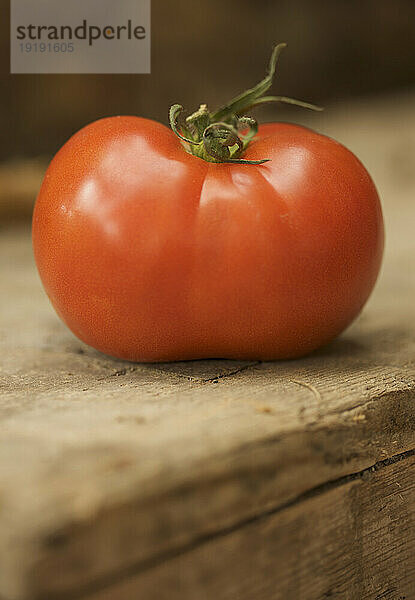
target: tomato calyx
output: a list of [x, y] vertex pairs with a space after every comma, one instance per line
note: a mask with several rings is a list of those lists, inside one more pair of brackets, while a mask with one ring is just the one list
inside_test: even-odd
[[186, 151], [209, 162], [247, 164], [256, 165], [264, 163], [271, 159], [249, 160], [242, 158], [242, 154], [258, 132], [258, 125], [257, 120], [245, 114], [258, 106], [274, 102], [290, 104], [317, 111], [323, 110], [322, 108], [306, 102], [284, 96], [264, 96], [272, 84], [278, 59], [282, 50], [287, 46], [283, 42], [274, 47], [270, 61], [267, 75], [256, 86], [243, 92], [213, 113], [209, 111], [206, 104], [202, 104], [197, 111], [185, 118], [182, 105], [176, 104], [172, 105], [169, 112], [169, 119], [172, 130], [182, 141]]

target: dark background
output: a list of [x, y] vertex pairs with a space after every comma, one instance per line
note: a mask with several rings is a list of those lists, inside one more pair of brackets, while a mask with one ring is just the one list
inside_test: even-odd
[[[0, 114], [0, 214], [22, 212], [29, 215], [46, 162], [74, 132], [89, 122], [104, 116], [123, 114], [135, 114], [167, 122], [168, 106], [177, 102], [194, 111], [204, 101], [213, 108], [255, 83], [265, 74], [271, 50], [276, 42], [287, 41], [288, 47], [282, 54], [272, 92], [296, 97], [329, 107], [338, 100], [351, 101], [353, 97], [364, 97], [366, 102], [380, 95], [393, 94], [415, 87], [415, 0], [152, 0], [152, 71], [150, 75], [9, 75], [9, 1], [0, 0], [1, 13], [0, 50], [1, 71]], [[284, 119], [302, 122], [304, 112], [300, 108], [275, 106], [260, 108], [255, 115], [259, 120]]]
[[[104, 116], [118, 114], [137, 114], [165, 122], [169, 105], [177, 101], [190, 109], [205, 101], [213, 107], [253, 84], [263, 76], [271, 49], [275, 42], [286, 41], [288, 45], [279, 64], [275, 92], [302, 98], [322, 104], [338, 98], [378, 93], [415, 84], [415, 0], [170, 0], [152, 0], [152, 73], [148, 75], [9, 75], [9, 1], [1, 0], [1, 57], [2, 83], [1, 88], [0, 161], [15, 155], [51, 154], [75, 131], [91, 120]], [[292, 118], [298, 118], [297, 109], [293, 109]]]

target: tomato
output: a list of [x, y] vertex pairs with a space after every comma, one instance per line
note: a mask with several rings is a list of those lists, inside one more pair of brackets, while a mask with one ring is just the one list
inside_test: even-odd
[[59, 151], [48, 168], [36, 204], [33, 220], [33, 243], [37, 266], [47, 293], [58, 314], [79, 339], [107, 354], [134, 361], [166, 361], [206, 358], [258, 359], [265, 360], [299, 357], [335, 338], [359, 314], [375, 283], [383, 254], [383, 222], [378, 194], [368, 172], [351, 152], [330, 138], [293, 124], [277, 123], [263, 124], [243, 155], [246, 160], [270, 159], [264, 164], [211, 163], [189, 153], [170, 129], [154, 121], [127, 116], [97, 120], [74, 135]]
[[95, 121], [74, 135], [59, 151], [48, 168], [34, 209], [33, 238], [35, 258], [46, 292], [59, 315], [80, 339], [104, 353], [134, 361], [167, 361], [202, 358], [269, 359], [300, 357], [336, 337], [359, 313], [375, 284], [383, 252], [383, 223], [379, 199], [373, 181], [357, 158], [338, 142], [299, 126], [281, 123], [259, 125], [245, 114], [260, 104], [277, 101], [320, 110], [311, 104], [281, 96], [264, 96], [271, 85], [283, 43], [273, 49], [266, 77], [212, 114], [205, 104], [185, 119], [179, 104], [169, 110], [171, 130], [156, 122], [133, 116], [115, 117]]

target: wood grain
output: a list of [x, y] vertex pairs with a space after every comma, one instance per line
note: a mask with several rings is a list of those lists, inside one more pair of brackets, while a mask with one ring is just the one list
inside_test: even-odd
[[355, 600], [406, 600], [415, 596], [415, 482], [412, 470], [415, 460], [413, 455], [393, 462], [383, 462], [362, 472], [316, 489], [281, 508], [253, 519], [242, 527], [199, 541], [175, 556], [170, 556], [133, 574], [126, 573], [123, 582], [106, 582], [105, 588], [90, 595], [90, 600], [129, 600], [134, 597], [152, 600], [193, 600], [198, 589], [197, 600], [226, 600], [230, 598], [241, 600], [315, 600], [322, 599]]
[[[81, 344], [62, 325], [47, 302], [34, 269], [28, 228], [3, 229], [0, 239], [0, 261], [2, 292], [0, 299], [0, 594], [5, 600], [74, 599], [107, 586], [111, 599], [124, 598], [123, 584], [142, 600], [155, 597], [253, 599], [338, 597], [343, 598], [415, 598], [412, 563], [413, 538], [410, 520], [414, 505], [414, 468], [410, 453], [415, 446], [415, 239], [413, 235], [415, 178], [410, 157], [401, 149], [415, 147], [415, 118], [411, 104], [404, 97], [397, 112], [395, 105], [339, 107], [332, 118], [322, 117], [322, 128], [345, 142], [368, 164], [383, 197], [387, 235], [387, 251], [382, 276], [371, 300], [358, 320], [334, 343], [305, 359], [275, 363], [208, 361], [154, 365], [133, 364], [110, 359]], [[380, 507], [390, 502], [393, 519], [388, 537]], [[395, 575], [385, 579], [384, 555], [389, 557]], [[373, 465], [381, 465], [369, 482], [364, 479]], [[258, 566], [258, 579], [248, 565]], [[321, 559], [322, 576], [315, 573]], [[400, 505], [399, 486], [406, 505]]]

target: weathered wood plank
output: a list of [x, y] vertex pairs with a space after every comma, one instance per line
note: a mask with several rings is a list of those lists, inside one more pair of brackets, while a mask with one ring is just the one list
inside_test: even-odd
[[134, 597], [143, 600], [194, 600], [196, 589], [198, 600], [225, 600], [236, 598], [240, 600], [322, 600], [330, 598], [342, 600], [412, 600], [415, 596], [415, 480], [413, 476], [415, 460], [413, 455], [394, 462], [385, 461], [372, 468], [313, 490], [277, 511], [255, 518], [238, 529], [222, 532], [217, 536], [197, 541], [176, 555], [162, 557], [154, 564], [136, 566], [138, 573], [125, 573], [122, 581], [94, 582], [95, 592], [85, 590], [88, 600], [129, 600]]
[[[303, 360], [274, 363], [241, 363], [230, 361], [200, 361], [162, 365], [138, 365], [110, 359], [79, 343], [57, 319], [43, 294], [33, 265], [28, 229], [2, 231], [0, 242], [1, 295], [0, 302], [0, 593], [7, 599], [62, 598], [78, 589], [190, 546], [206, 536], [214, 537], [229, 528], [242, 529], [245, 522], [272, 511], [277, 512], [311, 490], [409, 450], [415, 446], [415, 237], [413, 233], [415, 180], [400, 153], [402, 138], [415, 145], [415, 120], [403, 102], [401, 111], [381, 106], [373, 119], [373, 106], [350, 117], [339, 110], [332, 126], [369, 166], [384, 198], [387, 233], [387, 252], [382, 277], [369, 304], [355, 324], [336, 342]], [[193, 594], [201, 598], [200, 579], [194, 579]], [[379, 119], [385, 122], [380, 142]]]

